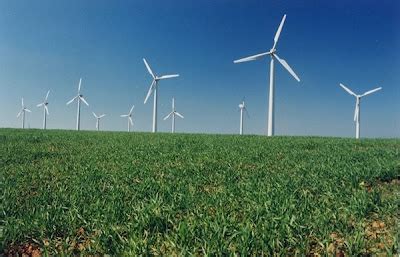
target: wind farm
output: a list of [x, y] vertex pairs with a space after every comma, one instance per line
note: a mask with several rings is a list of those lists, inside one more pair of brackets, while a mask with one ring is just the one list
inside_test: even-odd
[[41, 1], [33, 3], [4, 2], [0, 4], [0, 30], [5, 32], [0, 48], [0, 170], [2, 198], [0, 209], [0, 255], [9, 256], [366, 256], [397, 256], [399, 252], [400, 136], [398, 56], [400, 46], [394, 32], [400, 19], [395, 12], [397, 4], [378, 2], [358, 3], [341, 0], [331, 3], [286, 1], [273, 3], [266, 1], [162, 1], [89, 3], [85, 1], [70, 2], [63, 0], [48, 5]]

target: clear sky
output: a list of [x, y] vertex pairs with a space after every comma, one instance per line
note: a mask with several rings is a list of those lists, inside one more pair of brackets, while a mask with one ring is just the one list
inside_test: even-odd
[[141, 59], [146, 58], [155, 72], [161, 74], [180, 73], [180, 78], [161, 81], [159, 95], [159, 131], [169, 131], [171, 123], [161, 119], [170, 112], [171, 98], [175, 95], [177, 110], [185, 116], [185, 120], [177, 119], [177, 132], [239, 133], [238, 105], [244, 96], [251, 117], [245, 120], [245, 133], [265, 135], [268, 98], [269, 59], [234, 65], [232, 60], [270, 50], [274, 36], [283, 14], [288, 14], [277, 48], [280, 57], [286, 59], [302, 80], [299, 84], [278, 63], [275, 68], [276, 84], [276, 135], [308, 135], [353, 137], [355, 133], [353, 118], [355, 99], [339, 87], [340, 81], [359, 94], [381, 85], [384, 89], [361, 100], [361, 137], [400, 137], [400, 2], [396, 0], [275, 1], [259, 0], [203, 0], [199, 1], [177, 0], [112, 0], [40, 0], [36, 1], [0, 0], [0, 127], [19, 127], [21, 122], [15, 117], [20, 108], [20, 98], [24, 97], [26, 104], [33, 112], [27, 115], [26, 125], [38, 129], [42, 122], [42, 110], [36, 107], [50, 88], [48, 128], [75, 129], [76, 104], [66, 106], [66, 102], [76, 95], [79, 78], [83, 77], [82, 92], [91, 106], [82, 108], [82, 128], [89, 131], [95, 129], [95, 119], [90, 112], [107, 113], [101, 124], [104, 130], [126, 130], [126, 120], [118, 116], [128, 112], [131, 105], [135, 103], [134, 118], [136, 131], [151, 131], [152, 101], [143, 104], [151, 79]]

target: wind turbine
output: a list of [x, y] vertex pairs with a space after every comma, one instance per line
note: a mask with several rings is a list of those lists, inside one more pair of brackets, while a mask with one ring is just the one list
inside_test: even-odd
[[22, 107], [19, 113], [17, 114], [17, 118], [22, 115], [22, 129], [26, 128], [25, 127], [25, 112], [31, 112], [31, 110], [27, 109], [25, 105], [24, 104], [24, 100], [22, 97], [21, 104]]
[[81, 83], [82, 79], [80, 78], [78, 87], [78, 91], [77, 95], [68, 102], [67, 101], [67, 105], [71, 104], [73, 101], [77, 99], [77, 115], [76, 126], [76, 130], [80, 131], [80, 105], [81, 101], [87, 105], [88, 107], [89, 105], [83, 97], [83, 96], [80, 92], [81, 87]]
[[100, 128], [99, 124], [100, 125], [99, 123], [101, 118], [102, 118], [107, 115], [103, 114], [99, 116], [98, 116], [93, 112], [92, 112], [94, 116], [96, 119], [96, 128], [98, 132]]
[[247, 107], [246, 109], [244, 98], [241, 103], [238, 105], [240, 113], [240, 135], [244, 134], [243, 133], [243, 115], [244, 111], [246, 112], [247, 116], [249, 116], [248, 114]]
[[176, 111], [175, 106], [175, 101], [173, 97], [172, 99], [172, 110], [165, 118], [164, 116], [164, 120], [166, 120], [170, 117], [172, 116], [172, 128], [171, 132], [174, 133], [175, 131], [175, 116], [177, 116], [183, 119], [184, 118], [183, 115], [182, 115]]
[[262, 58], [265, 56], [269, 55], [271, 59], [270, 62], [270, 80], [269, 97], [268, 120], [268, 127], [267, 136], [273, 136], [274, 134], [274, 77], [274, 62], [275, 58], [297, 81], [300, 81], [299, 77], [296, 74], [285, 60], [280, 58], [276, 53], [276, 46], [281, 32], [286, 18], [286, 13], [282, 19], [274, 38], [274, 43], [270, 51], [251, 56], [239, 59], [234, 61], [234, 63], [238, 63], [257, 60]]
[[47, 115], [49, 115], [48, 109], [47, 104], [48, 106], [48, 101], [47, 101], [50, 91], [51, 90], [49, 90], [46, 95], [45, 99], [43, 100], [45, 101], [37, 105], [37, 107], [41, 107], [41, 106], [45, 107], [43, 109], [43, 129], [47, 129], [46, 128]]
[[352, 95], [356, 98], [356, 102], [354, 116], [354, 120], [356, 123], [356, 139], [359, 139], [360, 133], [360, 101], [362, 97], [366, 96], [382, 89], [382, 87], [379, 87], [368, 91], [361, 95], [358, 95], [356, 94], [347, 87], [341, 83], [340, 82], [340, 86], [347, 92], [351, 95]]
[[130, 110], [128, 114], [122, 115], [119, 116], [122, 117], [128, 117], [128, 132], [130, 132], [130, 128], [132, 124], [133, 127], [132, 113], [134, 108], [134, 105], [133, 105]]
[[158, 76], [154, 74], [149, 65], [143, 57], [143, 59], [144, 63], [147, 69], [151, 76], [152, 76], [153, 80], [151, 84], [144, 102], [145, 105], [147, 101], [151, 94], [153, 93], [154, 97], [153, 110], [153, 119], [152, 132], [157, 132], [157, 103], [158, 87], [158, 83], [160, 80], [177, 77], [180, 75], [178, 74], [168, 75]]

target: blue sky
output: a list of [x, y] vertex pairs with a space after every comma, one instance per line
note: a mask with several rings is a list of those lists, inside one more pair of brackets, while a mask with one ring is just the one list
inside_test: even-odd
[[299, 84], [280, 65], [276, 65], [276, 135], [308, 135], [353, 137], [355, 133], [353, 118], [355, 99], [337, 86], [341, 82], [360, 94], [379, 85], [383, 90], [361, 100], [361, 137], [400, 137], [400, 129], [400, 2], [395, 0], [377, 1], [266, 1], [210, 0], [198, 1], [138, 0], [134, 1], [78, 0], [59, 1], [47, 0], [30, 1], [14, 0], [1, 0], [0, 5], [0, 127], [20, 127], [20, 120], [15, 117], [20, 108], [20, 98], [24, 96], [27, 106], [34, 112], [26, 117], [30, 128], [41, 128], [42, 112], [37, 106], [50, 88], [48, 128], [74, 129], [75, 125], [76, 105], [66, 106], [66, 102], [76, 94], [78, 80], [82, 77], [82, 91], [91, 106], [82, 108], [82, 129], [94, 130], [95, 120], [91, 112], [108, 114], [101, 122], [105, 130], [126, 130], [126, 120], [118, 116], [128, 112], [131, 105], [135, 104], [134, 118], [136, 131], [151, 131], [152, 102], [142, 104], [151, 81], [141, 58], [146, 58], [157, 74], [179, 73], [181, 77], [161, 82], [159, 94], [159, 131], [170, 131], [170, 122], [161, 118], [170, 112], [171, 98], [175, 97], [178, 111], [185, 116], [184, 120], [177, 120], [177, 132], [239, 133], [238, 103], [245, 97], [250, 116], [245, 122], [245, 133], [265, 135], [268, 95], [269, 59], [235, 65], [232, 60], [270, 50], [274, 35], [284, 13], [288, 15], [277, 48], [280, 57], [286, 59], [302, 80]]

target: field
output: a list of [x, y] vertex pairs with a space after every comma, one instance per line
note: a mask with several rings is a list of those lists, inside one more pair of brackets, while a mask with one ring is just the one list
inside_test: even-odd
[[366, 139], [359, 141], [352, 139], [305, 137], [277, 137], [217, 135], [163, 134], [138, 133], [53, 131], [0, 129], [0, 177], [1, 193], [0, 222], [1, 252], [6, 254], [25, 253], [32, 256], [61, 254], [162, 255], [314, 255], [366, 255], [380, 253], [391, 256], [399, 251], [400, 189], [400, 139]]

